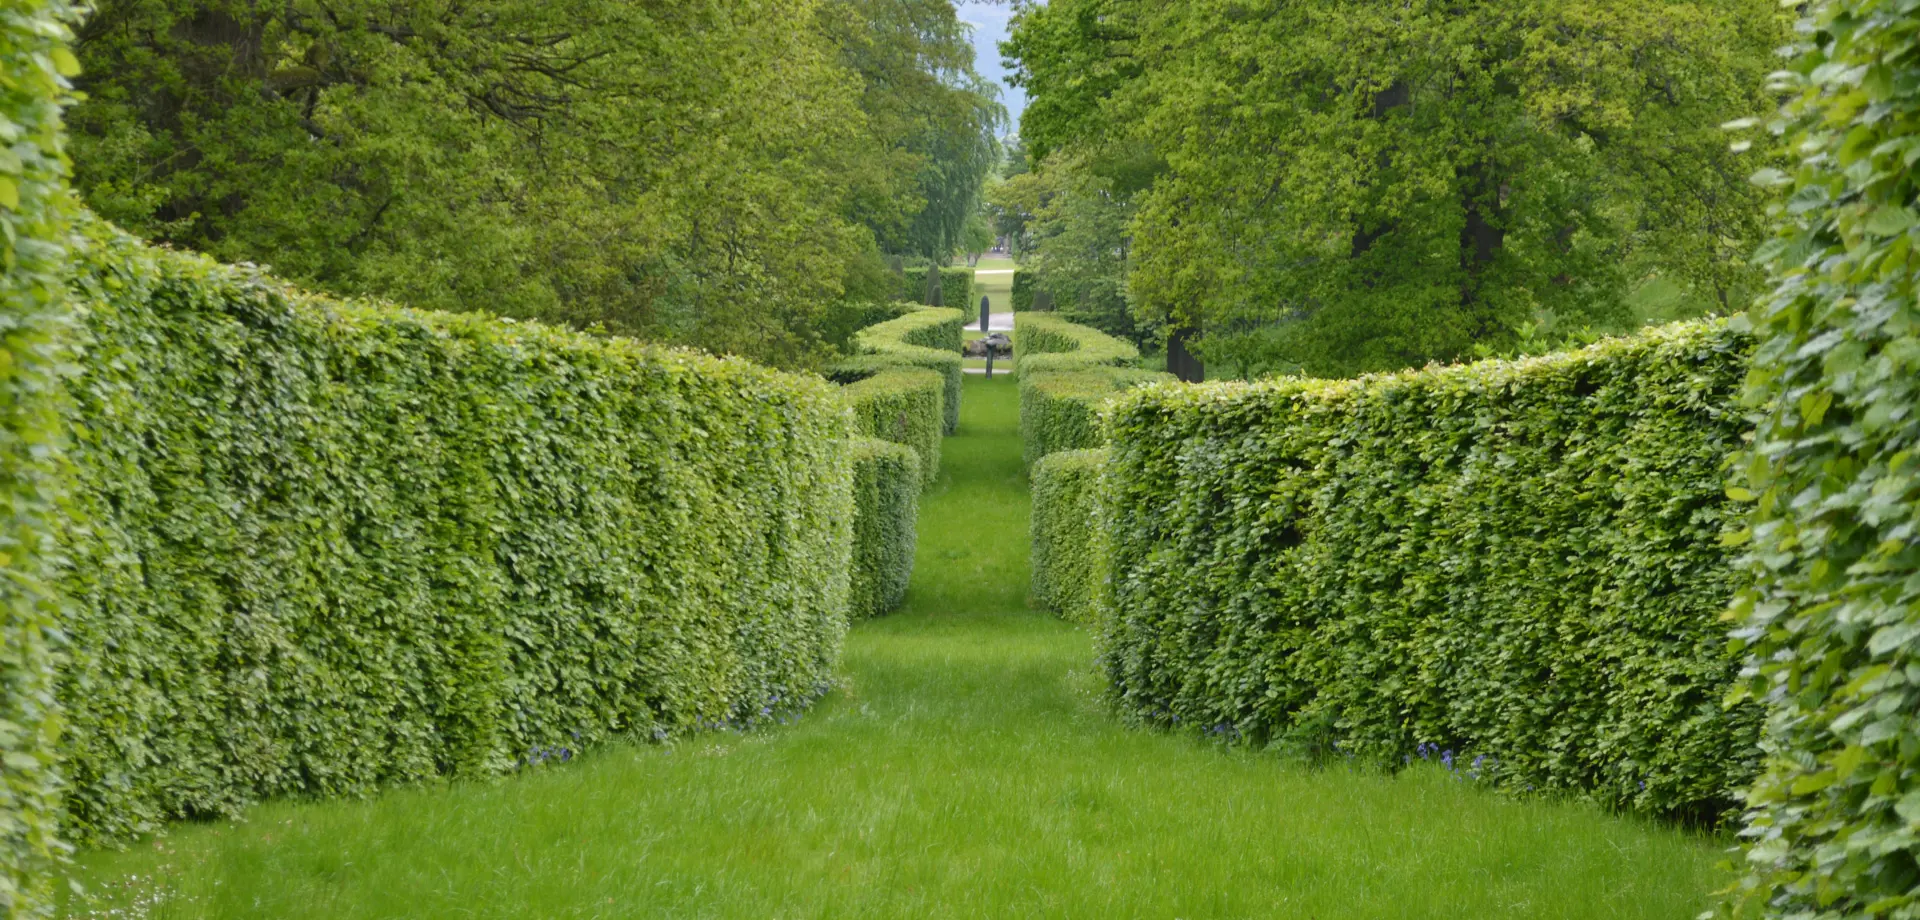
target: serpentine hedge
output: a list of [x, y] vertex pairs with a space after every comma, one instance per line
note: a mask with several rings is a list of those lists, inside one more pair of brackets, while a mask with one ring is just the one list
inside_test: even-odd
[[917, 535], [918, 496], [921, 489], [920, 461], [914, 449], [888, 441], [866, 438], [851, 442], [854, 470], [854, 540], [849, 608], [852, 619], [873, 617], [893, 610], [903, 601], [912, 572]]
[[856, 430], [870, 437], [903, 445], [913, 450], [921, 482], [930, 484], [938, 475], [944, 424], [945, 380], [940, 373], [920, 367], [892, 367], [846, 385], [842, 391], [854, 412]]
[[1101, 367], [1134, 367], [1140, 358], [1138, 351], [1132, 344], [1088, 326], [1072, 323], [1051, 312], [1021, 315], [1013, 334], [1016, 371], [1023, 374], [1057, 371], [1075, 371]]
[[1751, 584], [1735, 605], [1738, 640], [1752, 661], [1744, 689], [1767, 706], [1766, 767], [1747, 797], [1747, 875], [1730, 903], [1738, 915], [1820, 920], [1920, 916], [1920, 301], [1920, 172], [1920, 3], [1833, 0], [1806, 4], [1799, 53], [1778, 85], [1791, 100], [1771, 130], [1796, 159], [1791, 171], [1759, 175], [1790, 195], [1776, 240], [1763, 250], [1778, 287], [1752, 314], [1760, 341], [1745, 398], [1761, 414], [1751, 452], [1735, 464], [1753, 512], [1744, 561]]
[[1111, 457], [1106, 467], [1113, 610], [1104, 627], [1103, 660], [1116, 699], [1139, 718], [1397, 763], [1421, 745], [1435, 745], [1488, 780], [1519, 789], [1571, 791], [1654, 814], [1719, 817], [1757, 768], [1758, 707], [1722, 707], [1739, 671], [1721, 616], [1737, 582], [1722, 535], [1741, 512], [1724, 494], [1724, 462], [1749, 429], [1733, 402], [1749, 356], [1749, 339], [1723, 326], [1693, 323], [1551, 356], [1358, 378], [1152, 388], [1122, 397], [1110, 415]]
[[10, 131], [0, 152], [0, 245], [5, 267], [0, 273], [0, 449], [0, 603], [0, 919], [49, 915], [52, 866], [64, 850], [57, 836], [59, 787], [55, 766], [60, 720], [56, 698], [53, 648], [59, 633], [59, 605], [52, 585], [60, 549], [65, 478], [59, 456], [61, 379], [71, 372], [72, 323], [63, 298], [64, 259], [72, 205], [66, 190], [61, 114], [77, 64], [65, 45], [76, 9], [62, 0], [15, 0], [0, 17], [0, 123]]
[[1031, 473], [1031, 590], [1035, 600], [1045, 608], [1068, 619], [1085, 623], [1096, 623], [1099, 599], [1095, 591], [1103, 591], [1106, 572], [1099, 492], [1100, 471], [1109, 451], [1103, 449], [1059, 451], [1048, 455], [1035, 464]]
[[1020, 377], [1020, 422], [1024, 458], [1030, 466], [1055, 452], [1096, 448], [1107, 443], [1101, 417], [1102, 410], [1124, 391], [1149, 383], [1173, 380], [1169, 374], [1135, 368], [1100, 367], [1081, 371], [1057, 371], [1028, 374]]
[[860, 353], [829, 368], [829, 376], [842, 381], [856, 380], [894, 367], [920, 367], [940, 372], [944, 382], [943, 433], [952, 434], [957, 428], [962, 391], [963, 361], [961, 354], [964, 334], [964, 318], [960, 311], [947, 308], [922, 308], [888, 321], [869, 326], [854, 335], [854, 347]]
[[1055, 451], [1097, 448], [1106, 442], [1100, 420], [1101, 409], [1122, 391], [1148, 383], [1174, 379], [1169, 375], [1134, 367], [1140, 356], [1134, 345], [1095, 329], [1070, 322], [1050, 313], [1022, 314], [1014, 332], [1016, 368], [1020, 381], [1020, 421], [1024, 461], [1031, 466]]
[[172, 818], [230, 814], [261, 797], [353, 795], [426, 777], [494, 773], [618, 737], [753, 720], [809, 702], [828, 686], [845, 628], [854, 512], [847, 408], [830, 384], [729, 360], [483, 317], [442, 315], [303, 295], [253, 271], [154, 249], [95, 226], [73, 287], [84, 308], [89, 358], [71, 387], [75, 509], [87, 524], [70, 538], [58, 584], [71, 613], [60, 694], [66, 713], [67, 838], [84, 843], [123, 839]]

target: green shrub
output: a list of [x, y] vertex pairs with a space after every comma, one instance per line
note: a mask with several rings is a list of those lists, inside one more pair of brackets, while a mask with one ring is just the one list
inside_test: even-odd
[[1019, 319], [1013, 334], [1016, 371], [1021, 374], [1063, 370], [1077, 370], [1101, 366], [1133, 367], [1140, 358], [1137, 348], [1132, 344], [1089, 327], [1072, 323], [1055, 314], [1039, 313]]
[[1145, 719], [1394, 763], [1425, 748], [1506, 787], [1574, 792], [1658, 815], [1720, 816], [1757, 767], [1757, 707], [1722, 708], [1740, 666], [1729, 650], [1721, 617], [1736, 580], [1721, 534], [1740, 511], [1723, 493], [1723, 463], [1747, 430], [1732, 402], [1750, 350], [1746, 338], [1719, 325], [1680, 325], [1553, 356], [1334, 381], [1300, 380], [1153, 388], [1124, 396], [1110, 413], [1111, 456], [1106, 467], [1113, 597], [1102, 653], [1113, 691], [1124, 708]]
[[922, 305], [898, 301], [880, 303], [858, 302], [838, 302], [828, 307], [820, 323], [820, 333], [823, 339], [837, 351], [851, 354], [854, 348], [853, 338], [861, 329], [923, 309]]
[[422, 778], [499, 772], [623, 736], [750, 720], [812, 700], [830, 681], [846, 622], [853, 506], [846, 406], [830, 384], [724, 359], [471, 315], [441, 315], [302, 295], [252, 271], [151, 248], [97, 228], [74, 282], [91, 340], [86, 371], [72, 383], [76, 505], [91, 525], [70, 542], [60, 584], [70, 609], [71, 660], [62, 677], [72, 840], [120, 840], [176, 817], [231, 814], [260, 797], [352, 795]]
[[945, 381], [940, 373], [920, 367], [892, 367], [845, 386], [842, 392], [854, 410], [856, 431], [870, 437], [907, 446], [916, 452], [921, 480], [930, 484], [938, 474], [944, 423]]
[[1034, 290], [1031, 272], [1017, 271], [1013, 277], [1011, 287], [1010, 302], [1013, 312], [1018, 313], [1030, 312], [1033, 308]]
[[52, 558], [60, 553], [64, 472], [59, 455], [61, 377], [69, 373], [72, 316], [62, 296], [63, 264], [72, 206], [64, 184], [66, 169], [61, 111], [69, 98], [68, 78], [77, 69], [65, 43], [76, 8], [59, 0], [18, 0], [0, 14], [0, 123], [8, 130], [0, 171], [0, 246], [4, 246], [4, 269], [0, 276], [0, 496], [0, 564], [7, 576], [0, 580], [0, 919], [49, 915], [51, 868], [62, 852], [56, 829], [59, 791], [54, 745], [60, 729], [52, 651], [59, 610], [50, 581]]
[[1779, 286], [1753, 316], [1759, 341], [1746, 399], [1761, 415], [1736, 495], [1754, 500], [1744, 564], [1752, 585], [1735, 601], [1736, 637], [1750, 659], [1746, 692], [1768, 706], [1765, 770], [1747, 795], [1747, 876], [1732, 899], [1736, 914], [1813, 920], [1920, 916], [1920, 536], [1920, 309], [1916, 284], [1920, 183], [1920, 4], [1839, 0], [1807, 4], [1800, 53], [1781, 83], [1791, 100], [1773, 130], [1797, 159], [1791, 175], [1771, 171], [1758, 177], [1791, 191], [1777, 239], [1762, 251]]
[[922, 367], [940, 372], [945, 382], [944, 433], [951, 434], [957, 426], [961, 396], [963, 319], [959, 311], [941, 308], [918, 310], [862, 330], [854, 336], [854, 348], [861, 353], [829, 368], [829, 376], [842, 381], [858, 379], [891, 367]]
[[941, 267], [940, 273], [943, 295], [943, 306], [960, 310], [963, 315], [963, 323], [969, 325], [976, 323], [979, 316], [978, 292], [974, 285], [974, 269], [961, 267]]
[[1020, 426], [1025, 463], [1031, 465], [1054, 452], [1098, 447], [1107, 443], [1100, 416], [1104, 407], [1125, 390], [1148, 383], [1174, 380], [1170, 375], [1134, 368], [1095, 367], [1076, 371], [1035, 372], [1020, 376]]
[[1104, 529], [1097, 524], [1100, 514], [1098, 486], [1106, 449], [1061, 451], [1049, 455], [1031, 469], [1032, 507], [1030, 522], [1033, 596], [1043, 607], [1070, 620], [1089, 623], [1095, 620], [1096, 589], [1104, 589], [1105, 567], [1099, 560]]
[[1024, 460], [1031, 465], [1054, 451], [1099, 447], [1106, 442], [1100, 427], [1100, 409], [1121, 391], [1158, 380], [1173, 380], [1172, 376], [1133, 367], [1140, 357], [1135, 346], [1091, 328], [1071, 323], [1056, 315], [1043, 313], [1022, 316], [1013, 332], [1016, 370], [1020, 377], [1020, 410]]
[[851, 618], [858, 619], [880, 615], [897, 608], [904, 599], [913, 568], [919, 493], [922, 487], [920, 460], [913, 448], [875, 439], [858, 439], [850, 443], [854, 469], [854, 498], [853, 553], [849, 607]]

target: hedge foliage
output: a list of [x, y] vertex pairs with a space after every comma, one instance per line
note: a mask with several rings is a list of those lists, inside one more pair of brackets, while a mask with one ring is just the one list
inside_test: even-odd
[[60, 616], [51, 577], [59, 551], [65, 471], [60, 459], [61, 379], [71, 372], [72, 318], [63, 296], [63, 270], [72, 205], [64, 184], [67, 171], [61, 117], [77, 67], [65, 44], [77, 9], [62, 0], [16, 0], [0, 13], [0, 123], [8, 132], [0, 149], [0, 313], [0, 517], [0, 728], [0, 919], [50, 915], [50, 869], [63, 851], [57, 837], [59, 787], [55, 765], [60, 720], [55, 693], [53, 647]]
[[915, 310], [895, 319], [867, 327], [854, 335], [854, 347], [860, 354], [834, 365], [828, 375], [840, 380], [858, 379], [891, 367], [923, 367], [939, 372], [945, 382], [944, 433], [951, 434], [957, 429], [961, 396], [964, 317], [959, 311], [947, 308]]
[[357, 795], [390, 783], [497, 771], [607, 739], [759, 717], [812, 700], [829, 682], [847, 620], [853, 503], [847, 408], [831, 385], [730, 360], [487, 318], [426, 313], [301, 295], [251, 271], [149, 248], [99, 228], [74, 282], [91, 340], [86, 372], [73, 383], [77, 511], [90, 526], [72, 541], [60, 586], [71, 610], [72, 659], [63, 675], [71, 840], [121, 839], [176, 817], [230, 813], [266, 795]]
[[1034, 466], [1031, 473], [1032, 508], [1030, 522], [1033, 597], [1044, 607], [1072, 621], [1095, 623], [1097, 606], [1096, 590], [1104, 590], [1106, 567], [1102, 559], [1104, 527], [1100, 526], [1099, 479], [1108, 452], [1104, 449], [1062, 451], [1050, 454]]
[[[939, 270], [942, 307], [960, 310], [963, 315], [962, 324], [970, 324], [978, 320], [978, 294], [974, 284], [974, 268], [943, 266]], [[902, 275], [900, 294], [901, 300], [924, 305], [927, 298], [927, 279], [928, 265], [922, 262], [917, 265], [909, 264]]]
[[877, 439], [857, 439], [850, 443], [854, 470], [854, 500], [853, 551], [849, 608], [852, 619], [873, 617], [894, 610], [903, 601], [913, 569], [919, 492], [922, 487], [919, 459], [913, 448]]
[[1024, 459], [1030, 466], [1055, 451], [1096, 448], [1106, 443], [1100, 420], [1101, 409], [1122, 391], [1144, 384], [1173, 378], [1169, 375], [1133, 367], [1140, 357], [1134, 345], [1087, 326], [1071, 323], [1052, 313], [1023, 314], [1014, 331], [1016, 369], [1020, 378], [1020, 420]]
[[1144, 384], [1174, 379], [1168, 374], [1135, 368], [1099, 367], [1078, 371], [1039, 372], [1020, 376], [1020, 427], [1025, 461], [1030, 465], [1057, 451], [1094, 448], [1107, 443], [1101, 417], [1102, 410], [1124, 391]]
[[1140, 357], [1136, 346], [1091, 327], [1072, 323], [1055, 314], [1037, 313], [1021, 317], [1016, 324], [1013, 337], [1017, 372], [1021, 374], [1084, 369], [1105, 366], [1133, 367]]
[[1016, 271], [1011, 284], [1010, 302], [1013, 312], [1018, 313], [1030, 312], [1033, 308], [1034, 296], [1033, 276], [1031, 272], [1021, 271]]
[[964, 325], [977, 322], [979, 314], [978, 295], [974, 282], [974, 268], [942, 267], [940, 273], [943, 295], [943, 306], [958, 309], [962, 312]]
[[833, 303], [824, 312], [818, 328], [823, 339], [837, 350], [851, 354], [854, 349], [854, 337], [862, 329], [923, 309], [923, 305], [900, 301], [880, 303], [851, 301]]
[[915, 451], [915, 460], [922, 482], [931, 483], [938, 475], [944, 424], [945, 380], [940, 373], [920, 367], [891, 367], [844, 386], [843, 393], [854, 411], [856, 431], [870, 437], [903, 445]]
[[1750, 657], [1745, 689], [1768, 707], [1765, 769], [1747, 796], [1748, 873], [1731, 902], [1735, 913], [1807, 920], [1920, 916], [1920, 305], [1916, 305], [1920, 217], [1920, 1], [1827, 0], [1807, 6], [1798, 57], [1777, 80], [1790, 101], [1771, 127], [1796, 159], [1791, 173], [1770, 171], [1756, 178], [1789, 191], [1777, 238], [1763, 250], [1778, 287], [1752, 314], [1760, 341], [1745, 397], [1760, 414], [1753, 449], [1739, 464], [1744, 481], [1735, 494], [1755, 501], [1744, 561], [1753, 584], [1736, 601], [1737, 639]]
[[1733, 401], [1748, 357], [1748, 339], [1720, 325], [1681, 325], [1552, 356], [1333, 381], [1289, 379], [1250, 385], [1155, 387], [1123, 397], [1111, 413], [1111, 458], [1107, 466], [1114, 612], [1104, 629], [1103, 658], [1117, 700], [1142, 718], [1396, 763], [1423, 744], [1438, 745], [1488, 779], [1510, 787], [1570, 791], [1655, 814], [1718, 817], [1757, 768], [1758, 707], [1724, 708], [1738, 671], [1721, 618], [1735, 585], [1731, 554], [1720, 538], [1740, 510], [1724, 494], [1724, 460], [1748, 430]]

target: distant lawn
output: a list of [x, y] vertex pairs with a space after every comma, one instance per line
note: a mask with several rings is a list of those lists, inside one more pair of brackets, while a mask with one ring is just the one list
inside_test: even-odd
[[[1013, 274], [1009, 273], [1017, 269], [1017, 264], [1009, 258], [983, 259], [975, 269], [976, 300], [981, 295], [989, 297], [991, 310], [998, 315], [1011, 310], [1011, 293]], [[964, 259], [959, 264], [964, 265]]]
[[[615, 746], [562, 765], [499, 781], [399, 790], [368, 802], [263, 805], [246, 822], [191, 825], [127, 851], [81, 853], [77, 871], [101, 917], [448, 918], [1316, 918], [1554, 918], [1692, 918], [1725, 879], [1714, 867], [1726, 842], [1608, 815], [1588, 805], [1504, 799], [1432, 767], [1386, 776], [1363, 770], [1301, 768], [1277, 757], [1124, 726], [1103, 706], [1088, 633], [1027, 608], [1027, 492], [1017, 433], [1017, 385], [969, 377], [960, 434], [946, 441], [941, 477], [923, 499], [917, 569], [904, 611], [854, 628], [845, 654], [846, 685], [795, 724], [752, 734], [707, 735], [664, 746]], [[151, 909], [132, 906], [162, 890], [171, 894]]]

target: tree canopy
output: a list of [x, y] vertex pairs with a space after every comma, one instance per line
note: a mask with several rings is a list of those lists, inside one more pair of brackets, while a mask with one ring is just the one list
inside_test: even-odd
[[77, 184], [94, 210], [140, 234], [233, 260], [263, 262], [295, 280], [343, 293], [384, 295], [418, 306], [552, 319], [733, 352], [788, 366], [813, 361], [823, 347], [813, 329], [821, 306], [872, 279], [879, 244], [949, 255], [979, 194], [968, 165], [991, 147], [999, 110], [971, 69], [964, 33], [946, 0], [433, 0], [405, 5], [359, 0], [103, 0], [78, 34], [86, 101], [72, 111]]
[[1341, 375], [1458, 357], [1480, 344], [1509, 342], [1520, 326], [1543, 319], [1569, 326], [1623, 323], [1627, 292], [1650, 275], [1680, 284], [1709, 306], [1736, 307], [1757, 280], [1745, 258], [1760, 235], [1761, 199], [1718, 125], [1769, 108], [1763, 87], [1771, 50], [1785, 38], [1784, 18], [1768, 0], [1463, 3], [1439, 0], [1281, 3], [1276, 0], [1202, 0], [1170, 5], [1140, 0], [1057, 0], [1021, 9], [1007, 52], [1032, 98], [1020, 128], [1045, 168], [1076, 169], [1104, 179], [1135, 204], [1125, 289], [1138, 316], [1204, 326], [1204, 352], [1247, 368]]

